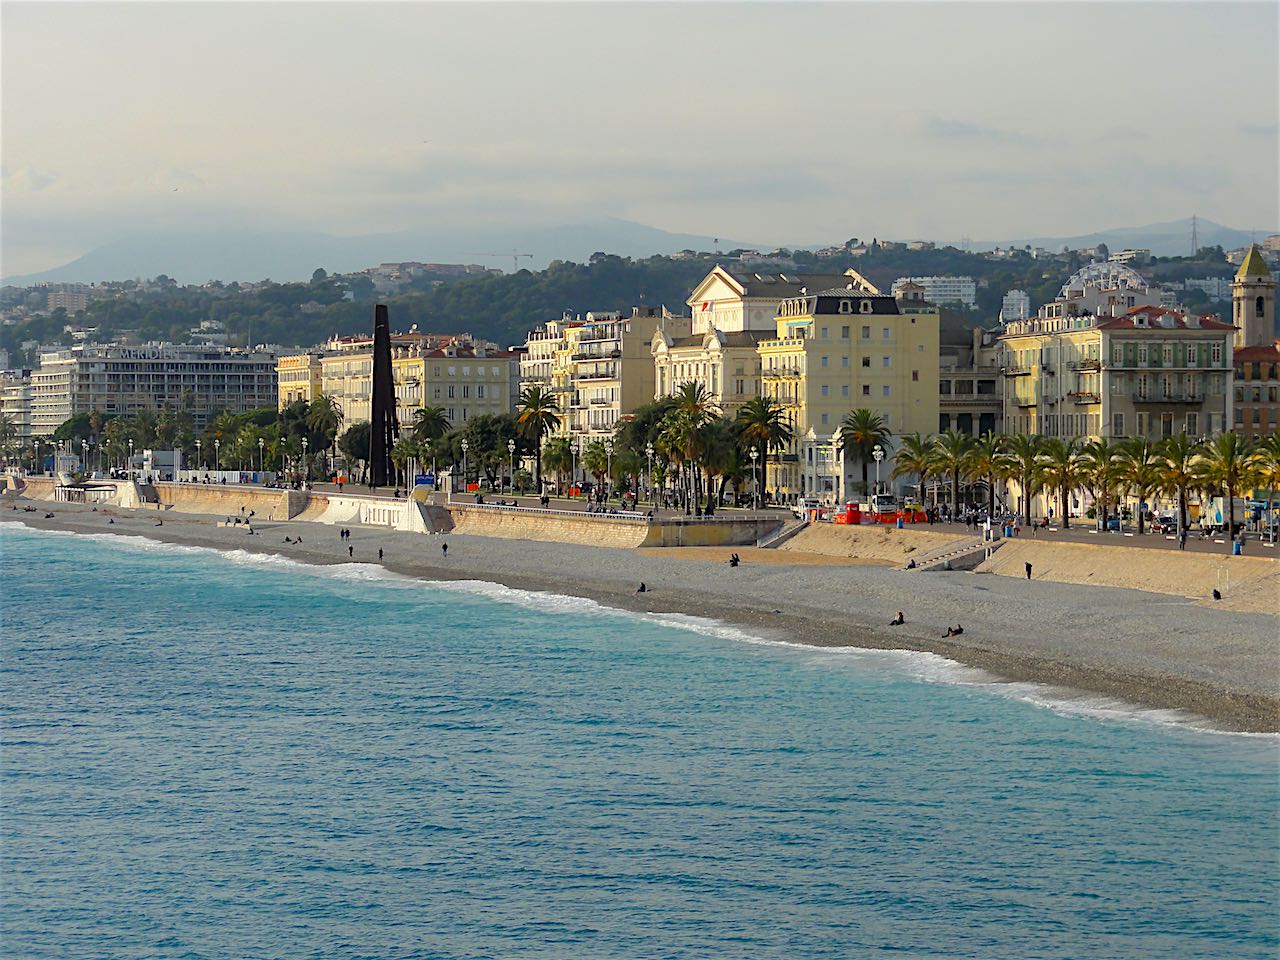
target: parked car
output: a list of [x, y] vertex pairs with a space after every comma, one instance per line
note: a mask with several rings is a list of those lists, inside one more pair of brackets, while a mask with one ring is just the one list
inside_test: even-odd
[[792, 511], [797, 518], [803, 519], [808, 517], [810, 511], [821, 509], [822, 505], [820, 500], [816, 498], [799, 498], [793, 506]]
[[1152, 521], [1152, 528], [1163, 534], [1173, 534], [1177, 533], [1178, 525], [1176, 517], [1168, 516], [1162, 516]]

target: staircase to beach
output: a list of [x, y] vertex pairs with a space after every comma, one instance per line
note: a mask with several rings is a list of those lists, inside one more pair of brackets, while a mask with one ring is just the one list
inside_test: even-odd
[[[986, 541], [981, 538], [970, 538], [951, 543], [914, 558], [915, 566], [909, 572], [925, 572], [948, 569], [959, 570], [971, 570], [983, 562], [991, 553], [1004, 544], [1003, 540]], [[900, 569], [909, 570], [904, 563]]]

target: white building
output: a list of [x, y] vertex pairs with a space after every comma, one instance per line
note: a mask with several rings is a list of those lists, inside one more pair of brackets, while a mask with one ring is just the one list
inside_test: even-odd
[[1000, 313], [1000, 322], [1006, 323], [1018, 320], [1028, 319], [1031, 314], [1030, 308], [1031, 304], [1029, 295], [1022, 290], [1012, 289], [1003, 297]]
[[972, 277], [939, 276], [905, 277], [895, 281], [892, 289], [895, 296], [899, 295], [901, 287], [908, 283], [913, 283], [925, 289], [925, 299], [936, 306], [952, 303], [960, 303], [969, 308], [976, 307], [976, 283]]
[[1183, 282], [1184, 289], [1194, 289], [1204, 291], [1211, 299], [1224, 300], [1230, 300], [1232, 293], [1232, 281], [1231, 277], [1223, 278], [1188, 278]]
[[1112, 262], [1123, 264], [1146, 264], [1151, 258], [1151, 250], [1144, 248], [1127, 248], [1110, 255], [1108, 259]]
[[130, 416], [142, 411], [155, 411], [166, 405], [189, 413], [197, 430], [225, 410], [237, 413], [261, 407], [275, 407], [277, 391], [275, 352], [258, 350], [253, 352], [205, 346], [152, 343], [137, 347], [90, 345], [42, 354], [40, 365], [32, 370], [29, 397], [31, 434], [48, 437], [69, 417], [96, 410], [107, 415]]

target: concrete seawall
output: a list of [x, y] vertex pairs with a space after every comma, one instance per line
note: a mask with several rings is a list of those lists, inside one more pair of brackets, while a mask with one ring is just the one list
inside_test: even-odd
[[554, 510], [520, 509], [452, 504], [448, 509], [453, 518], [455, 533], [466, 535], [618, 547], [731, 546], [754, 545], [759, 538], [776, 532], [784, 522], [780, 519], [731, 518], [651, 520], [645, 517], [598, 515]]

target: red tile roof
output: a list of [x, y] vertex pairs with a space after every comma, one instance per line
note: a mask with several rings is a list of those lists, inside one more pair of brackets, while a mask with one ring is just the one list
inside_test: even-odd
[[1233, 355], [1233, 359], [1236, 363], [1259, 362], [1280, 362], [1280, 341], [1269, 345], [1260, 345], [1241, 348], [1236, 350]]
[[[1235, 330], [1231, 324], [1223, 323], [1217, 314], [1203, 314], [1198, 316], [1198, 326], [1188, 326], [1186, 322], [1188, 315], [1174, 310], [1152, 306], [1143, 306], [1130, 309], [1122, 316], [1097, 323], [1099, 329], [1180, 329]], [[1173, 319], [1173, 327], [1162, 327], [1156, 320], [1161, 317], [1169, 317]], [[1136, 323], [1136, 318], [1141, 316], [1147, 318], [1148, 326], [1139, 327]]]

